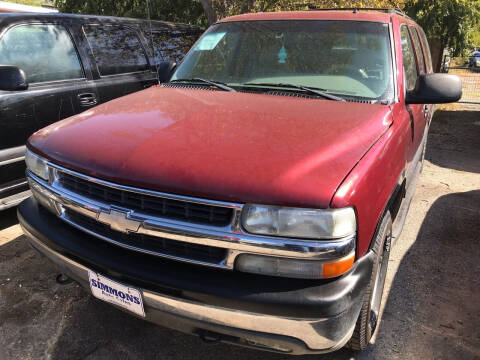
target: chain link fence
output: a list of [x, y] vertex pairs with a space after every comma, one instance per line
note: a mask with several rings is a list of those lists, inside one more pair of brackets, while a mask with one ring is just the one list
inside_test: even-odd
[[446, 58], [442, 65], [442, 71], [451, 74], [459, 76], [462, 81], [463, 91], [463, 95], [460, 101], [462, 103], [480, 104], [480, 62], [471, 59], [459, 58], [448, 59]]

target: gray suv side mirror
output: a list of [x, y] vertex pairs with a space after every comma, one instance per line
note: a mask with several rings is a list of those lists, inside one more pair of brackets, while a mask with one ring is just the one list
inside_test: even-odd
[[28, 83], [24, 71], [17, 67], [8, 65], [0, 65], [0, 90], [9, 91], [19, 91], [28, 89]]
[[405, 102], [408, 104], [432, 104], [451, 103], [460, 100], [462, 96], [462, 84], [460, 78], [454, 75], [436, 73], [432, 74], [425, 74], [418, 77], [414, 90], [407, 92]]

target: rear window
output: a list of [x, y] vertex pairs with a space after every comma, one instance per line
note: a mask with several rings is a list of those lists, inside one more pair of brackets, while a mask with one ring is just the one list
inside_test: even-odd
[[102, 26], [93, 25], [83, 27], [92, 54], [95, 60], [100, 75], [104, 76], [145, 71], [149, 69], [148, 62], [142, 45], [138, 36], [135, 31], [129, 28], [112, 26]]
[[419, 62], [419, 66], [420, 72], [421, 74], [425, 74], [426, 69], [425, 68], [425, 61], [421, 44], [420, 39], [416, 30], [415, 27], [410, 27], [410, 29], [412, 36], [415, 48], [416, 55]]
[[418, 28], [418, 31], [420, 35], [421, 39], [425, 49], [426, 60], [427, 70], [428, 72], [432, 71], [433, 68], [432, 63], [431, 52], [427, 38], [422, 28]]
[[173, 61], [177, 63], [181, 62], [189, 50], [202, 33], [195, 30], [171, 29], [166, 28], [161, 30], [152, 30], [151, 33], [148, 29], [143, 33], [147, 39], [151, 39], [155, 51], [154, 56], [155, 64], [165, 61]]

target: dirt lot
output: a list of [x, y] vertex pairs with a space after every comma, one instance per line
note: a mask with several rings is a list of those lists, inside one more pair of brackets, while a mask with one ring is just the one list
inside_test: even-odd
[[[480, 176], [480, 113], [473, 107], [454, 110], [450, 107], [437, 112], [430, 132], [426, 162], [402, 236], [392, 251], [384, 300], [385, 309], [378, 336], [366, 352], [359, 354], [344, 350], [321, 357], [305, 356], [300, 359], [480, 359]], [[291, 359], [290, 357], [255, 351], [224, 345], [206, 345], [199, 339], [146, 323], [119, 311], [97, 300], [74, 284], [62, 286], [55, 283], [56, 270], [47, 261], [29, 249], [15, 219], [13, 210], [0, 215], [0, 359], [36, 359], [40, 358], [63, 359], [243, 359]]]

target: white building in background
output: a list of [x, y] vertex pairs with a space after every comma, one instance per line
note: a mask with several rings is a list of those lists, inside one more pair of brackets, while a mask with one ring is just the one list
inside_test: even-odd
[[13, 12], [25, 12], [48, 13], [57, 13], [58, 11], [57, 9], [50, 7], [39, 7], [13, 3], [2, 1], [0, 1], [0, 13]]

